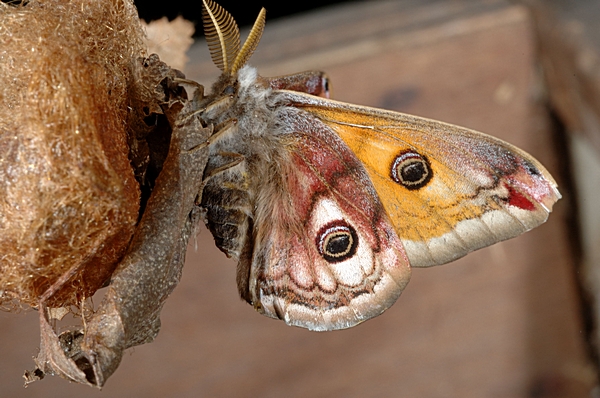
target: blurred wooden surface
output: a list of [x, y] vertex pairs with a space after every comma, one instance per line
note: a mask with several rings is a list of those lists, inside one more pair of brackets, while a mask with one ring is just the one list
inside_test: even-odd
[[540, 60], [549, 94], [550, 104], [564, 127], [567, 144], [570, 150], [574, 195], [571, 200], [578, 216], [580, 276], [589, 308], [588, 326], [597, 361], [600, 357], [600, 207], [598, 203], [600, 192], [600, 2], [593, 0], [565, 0], [535, 1], [530, 2], [537, 31]]
[[[595, 370], [589, 362], [581, 332], [581, 317], [566, 224], [564, 201], [560, 201], [547, 224], [520, 237], [474, 253], [448, 266], [414, 270], [412, 281], [396, 304], [381, 316], [347, 331], [317, 333], [290, 327], [257, 314], [236, 296], [235, 266], [216, 249], [209, 232], [203, 229], [197, 239], [197, 250], [192, 242], [181, 283], [163, 309], [161, 332], [154, 343], [132, 349], [101, 393], [57, 378], [48, 378], [22, 390], [22, 371], [33, 367], [32, 357], [38, 344], [37, 314], [0, 314], [0, 397], [60, 397], [306, 397], [587, 397], [595, 383]], [[326, 69], [333, 82], [334, 99], [408, 112], [473, 128], [502, 138], [527, 150], [557, 176], [561, 165], [546, 112], [538, 102], [533, 32], [527, 10], [504, 1], [431, 0], [355, 3], [268, 24], [261, 44], [251, 62], [265, 75], [278, 75], [308, 69]], [[187, 76], [207, 84], [217, 73], [202, 42], [192, 50]]]

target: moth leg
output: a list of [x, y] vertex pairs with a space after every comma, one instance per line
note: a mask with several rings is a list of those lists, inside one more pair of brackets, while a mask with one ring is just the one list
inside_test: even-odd
[[209, 180], [217, 175], [234, 167], [241, 163], [245, 160], [245, 156], [237, 153], [226, 152], [222, 152], [217, 155], [224, 157], [229, 157], [233, 159], [229, 162], [211, 170], [211, 171], [204, 176], [203, 182], [204, 186]]
[[[199, 134], [189, 134], [183, 139], [185, 140], [182, 146], [182, 153], [190, 154], [197, 151], [206, 148], [211, 144], [210, 139], [203, 140], [199, 142]], [[203, 129], [206, 135], [206, 131], [208, 131], [208, 134], [212, 135], [214, 127], [211, 125]], [[194, 133], [194, 131], [191, 132]], [[204, 137], [204, 135], [201, 136]]]
[[179, 83], [186, 84], [195, 88], [189, 107], [193, 110], [186, 115], [179, 117], [177, 121], [177, 127], [183, 127], [194, 117], [205, 112], [206, 107], [200, 105], [205, 98], [204, 93], [204, 86], [197, 82], [189, 79], [181, 78], [176, 78], [172, 81]]
[[213, 143], [224, 137], [230, 133], [234, 132], [237, 125], [238, 119], [230, 119], [222, 125], [215, 129], [217, 131], [211, 135], [208, 139], [209, 144]]
[[186, 125], [191, 119], [197, 115], [201, 114], [207, 109], [205, 108], [199, 108], [180, 118], [178, 121], [177, 127], [182, 127]]
[[[200, 144], [192, 146], [185, 151], [190, 152], [204, 148], [210, 145], [229, 134], [235, 131], [235, 127], [237, 126], [237, 119], [232, 119], [225, 122], [223, 126], [217, 129], [216, 133], [212, 132], [216, 129], [211, 125], [209, 128], [211, 129], [209, 138], [204, 142]], [[185, 120], [189, 120], [189, 118], [200, 112], [196, 111], [189, 115], [185, 116]]]
[[173, 81], [177, 83], [186, 84], [195, 88], [192, 100], [193, 101], [197, 103], [201, 101], [204, 97], [204, 86], [201, 84], [193, 80], [182, 78], [174, 78]]

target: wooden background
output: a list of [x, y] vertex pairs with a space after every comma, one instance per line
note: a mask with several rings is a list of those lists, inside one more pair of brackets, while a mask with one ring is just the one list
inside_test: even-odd
[[[161, 332], [154, 343], [130, 350], [102, 392], [51, 377], [23, 389], [21, 374], [32, 367], [39, 336], [36, 313], [0, 314], [0, 397], [101, 397], [331, 397], [586, 397], [596, 384], [596, 374], [586, 346], [568, 222], [573, 201], [570, 193], [563, 190], [565, 198], [558, 203], [547, 224], [518, 238], [478, 251], [450, 265], [414, 271], [412, 280], [398, 302], [383, 315], [350, 330], [325, 333], [308, 332], [258, 315], [236, 296], [235, 265], [215, 248], [211, 235], [204, 229], [191, 244], [182, 281], [163, 309]], [[309, 69], [326, 69], [333, 83], [334, 99], [408, 112], [473, 128], [512, 142], [538, 158], [560, 182], [565, 176], [564, 152], [546, 109], [543, 86], [538, 69], [533, 25], [526, 8], [503, 1], [432, 0], [354, 3], [267, 24], [264, 38], [251, 62], [265, 75], [279, 75]], [[217, 74], [204, 43], [197, 43], [191, 52], [186, 75], [208, 85]]]

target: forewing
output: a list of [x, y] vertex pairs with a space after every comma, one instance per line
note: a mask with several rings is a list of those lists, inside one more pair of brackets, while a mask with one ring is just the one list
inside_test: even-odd
[[449, 262], [479, 248], [516, 236], [544, 222], [555, 203], [560, 197], [554, 180], [541, 164], [527, 153], [505, 142], [478, 132], [440, 122], [398, 113], [347, 104], [289, 91], [280, 91], [281, 101], [310, 113], [336, 132], [363, 164], [404, 246], [412, 266], [429, 266]]

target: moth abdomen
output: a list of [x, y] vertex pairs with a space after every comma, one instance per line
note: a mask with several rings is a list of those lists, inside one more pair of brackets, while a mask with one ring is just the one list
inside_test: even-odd
[[[247, 174], [243, 168], [234, 170], [225, 171], [212, 175], [204, 188], [200, 205], [206, 212], [206, 224], [213, 235], [217, 246], [230, 257], [238, 259], [243, 245], [246, 239], [248, 219], [252, 217], [252, 210], [251, 199], [248, 188]], [[217, 170], [223, 167], [220, 161], [213, 161], [212, 169]]]
[[239, 258], [241, 247], [246, 235], [248, 215], [243, 211], [237, 208], [227, 208], [219, 206], [203, 206], [206, 211], [206, 224], [213, 236], [216, 244], [219, 249], [228, 255], [228, 257]]

